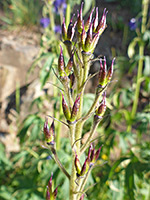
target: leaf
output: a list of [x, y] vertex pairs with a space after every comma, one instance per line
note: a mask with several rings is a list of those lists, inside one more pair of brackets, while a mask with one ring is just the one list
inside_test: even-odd
[[34, 70], [34, 69], [39, 62], [46, 58], [48, 58], [50, 53], [48, 52], [49, 53], [44, 53], [41, 55], [36, 59], [34, 61], [28, 71], [27, 76], [29, 76], [31, 72], [32, 73]]
[[129, 45], [128, 48], [128, 54], [129, 58], [132, 58], [134, 56], [135, 52], [135, 46], [138, 44], [136, 43], [140, 41], [140, 38], [136, 37], [135, 37]]
[[128, 193], [129, 197], [133, 200], [135, 200], [134, 193], [135, 186], [134, 181], [134, 170], [132, 164], [133, 163], [128, 163], [130, 164], [126, 167], [125, 174], [125, 183]]
[[41, 120], [41, 118], [35, 114], [32, 114], [30, 115], [24, 120], [22, 129], [20, 130], [18, 136], [20, 137], [20, 141], [21, 143], [25, 141], [24, 140], [28, 130], [31, 126], [32, 125], [34, 124], [36, 120]]
[[53, 53], [51, 53], [50, 52], [49, 57], [46, 61], [44, 65], [41, 70], [40, 75], [41, 88], [43, 88], [43, 87], [48, 79], [50, 75], [51, 68], [53, 63], [53, 61], [55, 57]]
[[145, 65], [143, 74], [146, 76], [150, 76], [150, 56], [145, 56]]
[[112, 166], [110, 171], [109, 174], [109, 179], [111, 179], [111, 177], [112, 177], [114, 173], [116, 168], [124, 161], [130, 158], [126, 157], [122, 157], [124, 158], [121, 158], [115, 162], [113, 166]]

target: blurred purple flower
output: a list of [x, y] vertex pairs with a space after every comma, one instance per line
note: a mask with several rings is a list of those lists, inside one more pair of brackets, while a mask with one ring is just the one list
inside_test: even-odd
[[56, 25], [54, 28], [55, 33], [57, 33], [61, 34], [62, 30], [61, 32], [61, 26], [60, 25]]
[[66, 2], [66, 0], [55, 0], [54, 3], [53, 2], [55, 12], [58, 13], [58, 9], [60, 8], [63, 9], [64, 14], [65, 13], [67, 5]]
[[134, 18], [132, 18], [129, 23], [130, 30], [132, 31], [136, 29], [138, 25], [138, 23], [136, 19]]
[[48, 27], [50, 23], [50, 19], [48, 18], [41, 18], [40, 21], [40, 25], [44, 28]]
[[46, 160], [51, 160], [52, 158], [50, 155], [46, 157]]

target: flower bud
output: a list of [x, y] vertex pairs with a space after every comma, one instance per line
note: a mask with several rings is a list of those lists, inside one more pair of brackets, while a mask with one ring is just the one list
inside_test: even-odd
[[84, 48], [85, 42], [87, 35], [87, 34], [84, 28], [84, 24], [83, 23], [83, 27], [81, 35], [81, 40], [82, 48]]
[[63, 17], [62, 30], [62, 37], [64, 41], [67, 40], [67, 29], [65, 23], [65, 17]]
[[70, 83], [70, 88], [71, 90], [75, 82], [75, 77], [74, 73], [73, 73], [69, 75]]
[[108, 71], [106, 79], [107, 79], [107, 83], [109, 83], [112, 77], [113, 73], [113, 67], [115, 59], [116, 58], [113, 58], [111, 66]]
[[95, 149], [92, 149], [90, 159], [91, 163], [93, 161], [95, 153]]
[[63, 112], [65, 116], [66, 119], [69, 120], [71, 115], [69, 108], [66, 101], [65, 102], [64, 96], [62, 93], [62, 104]]
[[94, 7], [91, 12], [85, 24], [85, 31], [87, 32], [90, 26], [92, 19], [92, 15], [95, 9], [95, 7]]
[[98, 25], [98, 6], [96, 9], [96, 13], [93, 23], [93, 32], [95, 32]]
[[102, 63], [102, 59], [100, 59], [100, 66], [99, 79], [99, 84], [103, 87], [105, 87], [106, 83], [106, 60], [104, 56], [104, 66]]
[[46, 200], [50, 200], [50, 193], [49, 188], [47, 188], [46, 195]]
[[92, 36], [92, 24], [91, 22], [89, 29], [87, 33], [87, 36], [85, 41], [85, 45], [83, 49], [85, 52], [90, 52], [91, 48]]
[[58, 192], [58, 187], [56, 187], [53, 193], [54, 200], [55, 200]]
[[84, 198], [84, 194], [82, 194], [80, 198], [80, 200], [83, 200]]
[[43, 132], [44, 130], [45, 139], [47, 143], [47, 144], [52, 145], [54, 145], [54, 139], [55, 135], [54, 126], [54, 120], [52, 123], [50, 128], [49, 130], [48, 123], [48, 118], [47, 117], [44, 124], [44, 128]]
[[88, 172], [89, 168], [89, 164], [90, 162], [88, 156], [84, 163], [82, 167], [81, 174], [82, 177], [84, 175]]
[[104, 114], [106, 110], [106, 92], [104, 92], [102, 101], [101, 101], [100, 105], [96, 111], [96, 116], [97, 114], [98, 118], [102, 118], [102, 117]]
[[93, 146], [91, 142], [88, 152], [88, 159], [91, 160], [91, 155], [93, 148]]
[[70, 21], [67, 32], [67, 39], [70, 41], [72, 41], [73, 37], [74, 37], [75, 29], [77, 22], [77, 20], [74, 24], [74, 26], [72, 22], [74, 15], [73, 16]]
[[75, 101], [72, 109], [70, 121], [73, 122], [76, 120], [77, 116], [80, 106], [80, 96], [77, 96], [76, 100]]
[[103, 15], [100, 21], [99, 22], [99, 23], [96, 29], [96, 32], [99, 32], [99, 35], [101, 35], [105, 29], [106, 27], [106, 16], [108, 12], [107, 10], [106, 12], [106, 7], [103, 12]]
[[96, 162], [99, 156], [102, 146], [96, 151], [96, 152], [94, 156], [94, 157], [93, 161]]
[[80, 34], [82, 33], [83, 27], [83, 22], [82, 15], [83, 5], [84, 3], [83, 2], [81, 3], [80, 14], [78, 10], [77, 23], [77, 29]]
[[65, 69], [65, 71], [67, 75], [68, 76], [71, 72], [73, 65], [73, 58], [74, 54], [72, 54]]
[[81, 172], [81, 165], [77, 155], [76, 153], [75, 160], [75, 167], [77, 172], [77, 176], [80, 176]]
[[64, 72], [65, 67], [64, 56], [63, 55], [63, 51], [61, 45], [60, 46], [60, 55], [58, 61], [58, 67], [59, 75], [63, 77], [64, 75], [65, 77], [65, 70]]
[[90, 51], [92, 54], [99, 40], [100, 34], [99, 36], [99, 32], [95, 34], [92, 40], [91, 45], [91, 49]]
[[57, 192], [57, 188], [58, 188], [57, 186], [53, 192], [52, 191], [52, 180], [53, 174], [52, 174], [50, 179], [48, 183], [46, 196], [46, 200], [56, 200]]
[[48, 188], [51, 189], [52, 189], [52, 181], [53, 173], [52, 173], [48, 183]]

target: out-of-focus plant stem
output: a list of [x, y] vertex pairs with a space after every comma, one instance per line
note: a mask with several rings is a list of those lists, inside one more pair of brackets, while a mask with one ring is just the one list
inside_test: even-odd
[[[76, 171], [74, 163], [75, 157], [75, 153], [74, 148], [72, 148], [72, 168], [70, 182], [70, 189], [69, 200], [76, 200], [76, 194], [74, 194], [75, 190], [74, 192], [76, 185], [76, 184], [74, 180], [76, 179]], [[70, 132], [71, 146], [73, 147], [73, 146], [75, 142], [75, 125], [77, 124], [71, 124], [70, 127]]]
[[70, 17], [71, 9], [70, 2], [71, 1], [67, 0], [67, 4], [66, 15], [66, 27], [68, 27], [70, 21]]
[[[135, 96], [132, 108], [131, 115], [131, 119], [133, 120], [135, 116], [137, 109], [139, 97], [141, 82], [142, 72], [143, 68], [144, 52], [144, 42], [142, 42], [144, 41], [140, 42], [139, 47], [139, 58], [140, 56], [138, 64], [137, 80], [136, 85]], [[142, 13], [142, 17], [141, 34], [143, 35], [146, 29], [146, 25], [148, 10], [149, 0], [143, 0], [142, 3], [143, 8]], [[127, 130], [130, 131], [131, 131], [131, 125], [129, 125]]]

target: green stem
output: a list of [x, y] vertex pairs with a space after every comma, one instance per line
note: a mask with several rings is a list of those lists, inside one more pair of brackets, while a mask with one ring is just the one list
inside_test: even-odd
[[50, 24], [51, 30], [54, 31], [55, 23], [54, 19], [53, 10], [52, 11], [53, 7], [49, 5], [49, 10]]
[[80, 151], [80, 155], [82, 155], [84, 152], [89, 146], [92, 139], [94, 135], [96, 130], [99, 123], [99, 122], [95, 124], [94, 125], [94, 121], [91, 129], [90, 134], [84, 145], [82, 147]]
[[70, 176], [61, 163], [56, 153], [56, 151], [52, 145], [50, 148], [54, 156], [54, 159], [57, 164], [62, 172], [67, 176], [70, 181], [71, 177]]
[[142, 76], [143, 62], [144, 49], [144, 45], [141, 45], [139, 48], [139, 53], [140, 57], [138, 65], [137, 80], [135, 93], [135, 97], [134, 100], [131, 114], [131, 118], [134, 119], [137, 109], [139, 97], [141, 82], [141, 80], [140, 80]]
[[[70, 190], [69, 199], [72, 200], [76, 200], [75, 188], [76, 186], [75, 179], [76, 181], [76, 171], [74, 163], [75, 157], [75, 152], [73, 148], [72, 150], [72, 168], [70, 182]], [[70, 127], [70, 133], [71, 145], [72, 147], [75, 142], [75, 128], [76, 124], [72, 124], [68, 127]]]
[[[84, 66], [82, 68], [82, 63], [80, 63], [80, 71], [81, 71], [80, 75], [80, 79], [78, 81], [78, 92], [82, 86], [85, 82], [87, 80], [90, 66], [90, 62], [91, 54], [92, 53], [88, 54], [84, 52], [81, 52], [83, 53], [79, 56], [82, 56], [83, 58], [83, 62]], [[82, 121], [78, 121], [76, 127], [76, 132], [75, 139], [78, 140], [80, 139], [82, 135], [83, 123]], [[80, 107], [78, 115], [78, 118], [76, 119], [80, 119], [82, 116], [83, 103], [83, 99], [84, 91], [85, 87], [83, 87], [81, 92], [80, 99]], [[76, 149], [78, 156], [80, 153], [80, 149], [81, 143], [80, 141], [76, 143], [77, 147], [77, 151]]]
[[68, 27], [70, 20], [71, 7], [69, 1], [70, 0], [67, 0], [67, 4], [66, 15], [66, 27]]
[[[139, 97], [141, 82], [142, 72], [143, 68], [144, 52], [144, 44], [142, 41], [139, 46], [139, 54], [140, 58], [138, 63], [138, 67], [137, 78], [136, 85], [135, 96], [132, 108], [131, 115], [131, 116], [132, 121], [135, 117], [135, 113], [136, 115], [138, 105]], [[143, 35], [146, 29], [146, 25], [148, 10], [149, 0], [143, 0], [142, 3], [143, 8], [142, 13], [142, 19], [141, 34]], [[131, 131], [131, 125], [129, 125], [127, 129], [129, 131]]]

